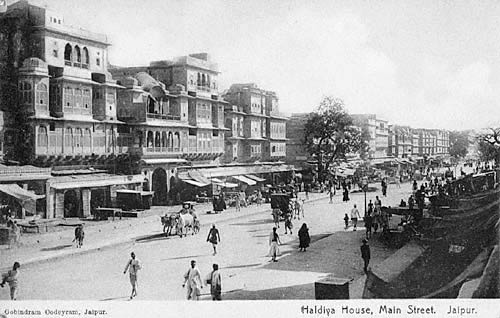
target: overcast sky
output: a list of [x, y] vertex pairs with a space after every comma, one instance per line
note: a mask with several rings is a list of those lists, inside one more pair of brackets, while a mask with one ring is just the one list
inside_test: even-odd
[[66, 23], [106, 34], [112, 45], [109, 51], [110, 63], [123, 66], [146, 65], [152, 60], [165, 59], [196, 52], [208, 52], [219, 65], [221, 73], [220, 84], [223, 89], [228, 88], [231, 83], [254, 82], [264, 89], [277, 91], [281, 109], [286, 113], [312, 111], [323, 95], [333, 95], [344, 100], [350, 113], [373, 113], [394, 123], [418, 127], [456, 129], [477, 128], [500, 124], [500, 2], [495, 0], [460, 1], [416, 0], [313, 1], [291, 0], [105, 0], [46, 0], [48, 7], [63, 13]]

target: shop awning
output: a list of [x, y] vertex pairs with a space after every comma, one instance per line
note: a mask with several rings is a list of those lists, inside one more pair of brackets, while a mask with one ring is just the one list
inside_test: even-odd
[[209, 185], [210, 184], [200, 182], [193, 180], [185, 180], [187, 179], [183, 180], [185, 182], [192, 185], [199, 187], [204, 187]]
[[249, 185], [256, 185], [256, 181], [253, 180], [240, 175], [241, 176], [233, 176], [233, 178], [245, 183]]
[[258, 177], [254, 175], [248, 174], [250, 175], [245, 175], [245, 177], [258, 182], [262, 182], [266, 180], [265, 179]]
[[226, 182], [216, 182], [212, 180], [215, 185], [226, 188], [234, 188], [238, 187], [238, 184], [234, 183]]
[[144, 159], [140, 160], [140, 163], [153, 165], [156, 164], [173, 164], [186, 163], [188, 162], [184, 159], [168, 158], [154, 158], [152, 159]]
[[209, 184], [210, 184], [210, 180], [207, 179], [203, 174], [198, 171], [194, 170], [192, 170], [188, 172], [188, 176], [192, 179], [200, 183]]
[[140, 194], [141, 196], [145, 196], [154, 195], [154, 191], [139, 191], [133, 190], [123, 189], [121, 190], [116, 190], [117, 193], [123, 193]]
[[140, 175], [122, 175], [100, 174], [93, 175], [88, 175], [66, 176], [56, 177], [49, 179], [49, 183], [50, 187], [59, 190], [65, 189], [84, 188], [90, 188], [112, 186], [118, 185], [133, 184], [138, 184], [144, 182], [144, 176]]
[[22, 188], [16, 184], [0, 184], [0, 191], [15, 198], [23, 208], [31, 214], [36, 214], [36, 200], [46, 197], [43, 195], [37, 195], [33, 193]]

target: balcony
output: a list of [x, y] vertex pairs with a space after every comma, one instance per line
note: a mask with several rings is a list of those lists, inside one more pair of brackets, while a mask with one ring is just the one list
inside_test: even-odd
[[168, 120], [175, 120], [179, 121], [181, 118], [181, 116], [174, 115], [170, 114], [162, 114], [148, 113], [147, 112], [146, 117], [151, 119]]

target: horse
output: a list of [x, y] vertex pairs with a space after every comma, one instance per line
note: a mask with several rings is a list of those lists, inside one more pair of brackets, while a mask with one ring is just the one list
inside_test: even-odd
[[191, 229], [193, 235], [199, 232], [200, 228], [200, 225], [199, 220], [189, 213], [184, 213], [186, 214], [179, 214], [177, 221], [177, 231], [180, 236], [187, 236], [188, 229]]
[[273, 222], [274, 221], [276, 227], [279, 228], [279, 221], [281, 214], [281, 210], [278, 208], [274, 208], [275, 209], [272, 209]]
[[176, 227], [177, 225], [178, 219], [178, 215], [174, 214], [170, 214], [172, 215], [166, 215], [161, 217], [161, 221], [163, 225], [163, 233], [166, 233], [166, 236], [169, 236], [171, 233], [172, 229]]

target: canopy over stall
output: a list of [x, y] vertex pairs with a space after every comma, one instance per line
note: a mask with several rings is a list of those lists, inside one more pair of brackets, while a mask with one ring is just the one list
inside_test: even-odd
[[254, 175], [248, 174], [250, 175], [245, 175], [245, 177], [253, 180], [258, 182], [262, 182], [266, 180], [266, 179], [261, 178]]
[[28, 213], [32, 214], [36, 214], [36, 200], [46, 197], [43, 195], [37, 195], [22, 188], [16, 184], [0, 184], [0, 191], [15, 198], [19, 203]]
[[256, 185], [256, 181], [253, 180], [241, 175], [237, 176], [233, 176], [233, 178], [238, 180], [251, 186], [254, 185]]

